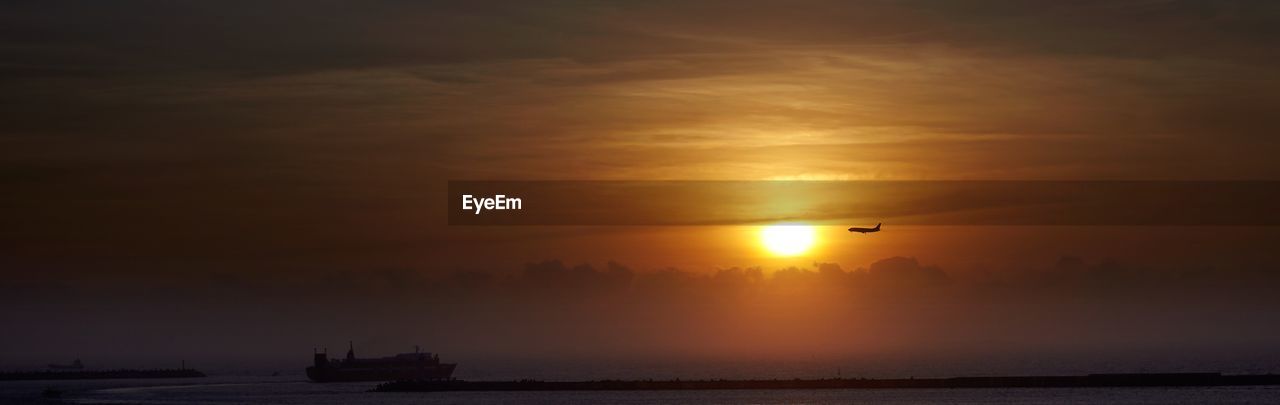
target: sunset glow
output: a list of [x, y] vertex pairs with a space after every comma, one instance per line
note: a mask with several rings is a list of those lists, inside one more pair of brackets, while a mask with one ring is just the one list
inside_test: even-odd
[[419, 403], [901, 403], [1280, 404], [1280, 90], [1280, 1], [1239, 0], [1013, 1], [910, 0], [697, 1], [119, 1], [0, 1], [0, 282], [0, 403], [150, 403], [154, 404]]
[[779, 224], [763, 227], [760, 232], [761, 242], [766, 250], [777, 256], [794, 256], [805, 253], [814, 245], [816, 239], [814, 227], [800, 224]]

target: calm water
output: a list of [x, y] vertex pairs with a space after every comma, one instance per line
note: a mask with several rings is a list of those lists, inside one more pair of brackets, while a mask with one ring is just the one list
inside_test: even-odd
[[[772, 390], [579, 392], [479, 392], [457, 393], [365, 393], [375, 383], [315, 384], [306, 382], [298, 376], [282, 377], [217, 377], [181, 380], [128, 380], [0, 382], [0, 403], [141, 404], [475, 404], [502, 403], [563, 404], [666, 404], [675, 403], [718, 404], [849, 404], [860, 403], [883, 404], [1164, 404], [1280, 404], [1280, 387], [1178, 388], [1113, 388], [882, 390]], [[47, 387], [57, 387], [65, 392], [60, 400], [41, 399], [40, 392]]]

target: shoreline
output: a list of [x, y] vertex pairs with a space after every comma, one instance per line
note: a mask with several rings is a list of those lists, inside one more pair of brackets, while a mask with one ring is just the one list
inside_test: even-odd
[[1184, 387], [1280, 385], [1280, 374], [1224, 375], [1220, 373], [1140, 373], [1136, 374], [1094, 374], [1074, 376], [1018, 376], [873, 379], [856, 378], [771, 380], [629, 380], [568, 381], [546, 381], [530, 380], [502, 381], [426, 380], [389, 382], [378, 385], [371, 392], [436, 392], [459, 391], [637, 391], [660, 390], [775, 390], [798, 389], [922, 389], [955, 388], [1075, 388], [1098, 387]]
[[205, 373], [192, 369], [115, 369], [113, 370], [66, 371], [26, 371], [0, 372], [0, 381], [64, 380], [122, 379], [196, 378], [207, 377]]

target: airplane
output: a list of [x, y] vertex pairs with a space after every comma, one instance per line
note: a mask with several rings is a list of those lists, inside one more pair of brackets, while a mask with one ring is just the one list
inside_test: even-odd
[[847, 230], [850, 232], [855, 232], [864, 234], [868, 233], [879, 232], [882, 224], [878, 223], [875, 227], [871, 228], [856, 227], [852, 227]]

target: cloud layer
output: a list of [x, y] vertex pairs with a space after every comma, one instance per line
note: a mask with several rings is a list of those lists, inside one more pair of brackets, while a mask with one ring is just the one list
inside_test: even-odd
[[1276, 355], [1270, 344], [1280, 333], [1267, 310], [1277, 304], [1265, 286], [1276, 282], [1274, 274], [1241, 268], [1167, 268], [1065, 257], [1055, 263], [1009, 271], [968, 271], [958, 276], [910, 257], [891, 257], [849, 271], [834, 263], [816, 263], [810, 268], [726, 268], [707, 274], [671, 269], [635, 270], [618, 263], [569, 265], [557, 260], [529, 263], [514, 272], [463, 271], [444, 275], [401, 269], [309, 273], [306, 277], [253, 277], [224, 273], [132, 283], [86, 284], [78, 282], [6, 283], [5, 322], [24, 325], [26, 333], [7, 338], [30, 355], [11, 354], [10, 362], [35, 364], [72, 346], [95, 354], [96, 362], [145, 365], [178, 356], [224, 367], [270, 367], [301, 362], [307, 345], [322, 347], [353, 339], [370, 355], [422, 344], [468, 365], [471, 373], [524, 371], [571, 378], [572, 372], [554, 367], [521, 368], [525, 361], [559, 365], [584, 361], [598, 368], [605, 361], [638, 362], [672, 373], [684, 362], [783, 361], [814, 356], [872, 375], [892, 374], [928, 358], [938, 373], [1057, 372], [1092, 370], [1134, 371], [1133, 367], [1224, 367], [1228, 372], [1258, 366], [1244, 359]]

